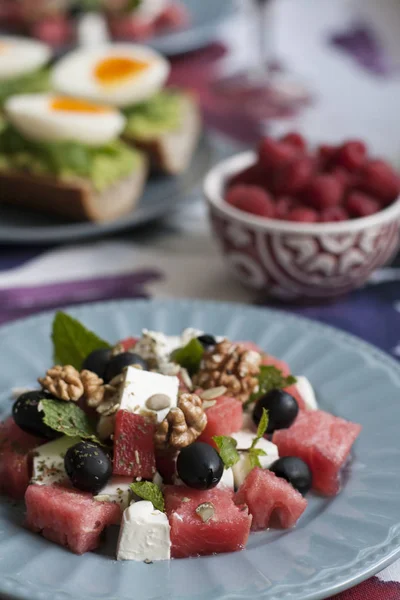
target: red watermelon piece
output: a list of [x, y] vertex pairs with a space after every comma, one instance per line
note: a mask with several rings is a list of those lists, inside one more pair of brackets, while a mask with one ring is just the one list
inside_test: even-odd
[[349, 456], [353, 444], [361, 431], [361, 426], [320, 410], [318, 411], [301, 411], [293, 425], [288, 429], [276, 431], [273, 436], [273, 441], [278, 447], [280, 456], [297, 456], [307, 463], [313, 473], [313, 488], [325, 495], [330, 496], [336, 495], [340, 489], [340, 471]]
[[95, 501], [91, 494], [60, 486], [48, 486], [30, 485], [25, 494], [26, 510], [26, 525], [31, 531], [41, 533], [46, 539], [68, 548], [76, 554], [82, 554], [98, 547], [100, 542], [100, 537], [103, 531], [107, 526], [120, 521], [121, 511], [119, 505], [112, 503], [104, 503]]
[[132, 337], [127, 337], [122, 340], [117, 344], [120, 344], [123, 348], [124, 352], [128, 352], [134, 348], [138, 340], [138, 338]]
[[[233, 501], [233, 492], [229, 490], [216, 488], [211, 490], [201, 491], [179, 486], [165, 486], [164, 493], [167, 514], [171, 528], [171, 554], [173, 558], [182, 558], [195, 556], [238, 551], [244, 549], [248, 539], [252, 519], [248, 512], [246, 507], [236, 505]], [[205, 523], [195, 510], [203, 503], [212, 503], [215, 510], [214, 516]]]
[[156, 471], [155, 449], [153, 440], [155, 428], [154, 424], [143, 416], [138, 414], [134, 414], [124, 410], [121, 410], [117, 413], [114, 436], [114, 460], [113, 473], [116, 475], [138, 477], [145, 479], [152, 479]]
[[11, 416], [4, 422], [0, 424], [0, 492], [5, 494], [15, 499], [22, 499], [29, 484], [30, 476], [30, 452], [35, 448], [45, 442], [41, 439], [26, 433], [19, 428]]
[[166, 451], [162, 452], [161, 451], [157, 452], [156, 450], [156, 467], [163, 480], [163, 482], [167, 484], [172, 483], [174, 478], [176, 474], [176, 469], [177, 455], [175, 451], [170, 452]]
[[282, 528], [287, 529], [294, 526], [307, 507], [307, 500], [289, 483], [285, 480], [276, 476], [273, 472], [256, 467], [251, 471], [235, 496], [235, 502], [241, 505], [246, 504], [253, 519], [251, 529], [254, 531], [264, 530], [271, 526], [271, 520], [275, 513]]
[[269, 366], [273, 366], [277, 368], [278, 370], [282, 372], [283, 376], [287, 376], [290, 375], [291, 371], [289, 366], [286, 362], [279, 359], [271, 355], [265, 355], [262, 360], [262, 365]]
[[295, 383], [294, 385], [288, 386], [285, 390], [286, 392], [293, 396], [296, 400], [299, 406], [300, 410], [306, 410], [306, 405]]
[[228, 436], [242, 429], [243, 425], [243, 405], [238, 399], [226, 396], [222, 396], [216, 400], [216, 404], [206, 410], [207, 420], [207, 424], [205, 429], [199, 438], [200, 441], [214, 445], [213, 436]]

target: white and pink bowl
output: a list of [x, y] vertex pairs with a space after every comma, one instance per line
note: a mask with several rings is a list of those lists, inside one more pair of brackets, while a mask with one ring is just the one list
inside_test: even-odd
[[380, 212], [368, 217], [333, 223], [302, 223], [268, 219], [252, 215], [228, 205], [224, 200], [225, 186], [229, 179], [255, 162], [257, 156], [252, 152], [245, 152], [221, 162], [210, 171], [204, 182], [204, 192], [208, 203], [212, 228], [222, 250], [228, 269], [244, 285], [272, 297], [294, 301], [314, 301], [331, 299], [342, 295], [363, 285], [374, 270], [384, 265], [394, 256], [400, 245], [400, 199]]

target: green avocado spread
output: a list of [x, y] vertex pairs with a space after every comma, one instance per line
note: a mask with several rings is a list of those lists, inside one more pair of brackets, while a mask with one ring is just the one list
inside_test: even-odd
[[39, 142], [26, 139], [11, 124], [4, 124], [0, 128], [0, 169], [17, 171], [69, 180], [79, 178], [89, 179], [96, 190], [100, 192], [131, 173], [140, 166], [141, 157], [140, 153], [119, 140], [114, 141], [100, 147], [93, 147], [75, 142]]
[[15, 78], [10, 78], [3, 80], [0, 79], [0, 105], [2, 105], [9, 96], [23, 93], [24, 94], [45, 92], [50, 90], [50, 72], [48, 68], [43, 68]]
[[145, 102], [126, 108], [123, 111], [127, 121], [125, 129], [125, 133], [130, 137], [140, 140], [147, 140], [158, 136], [162, 134], [179, 128], [182, 116], [182, 108], [184, 97], [182, 93], [172, 89], [170, 90], [164, 90], [158, 93]]

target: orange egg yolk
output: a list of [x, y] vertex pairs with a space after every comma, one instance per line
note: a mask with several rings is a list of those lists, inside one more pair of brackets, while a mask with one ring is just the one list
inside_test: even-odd
[[96, 65], [94, 72], [96, 78], [102, 85], [109, 86], [118, 84], [145, 71], [149, 66], [149, 62], [125, 57], [112, 56], [104, 59]]
[[82, 113], [104, 113], [112, 111], [107, 107], [90, 103], [80, 99], [65, 97], [56, 97], [51, 100], [50, 108], [55, 111], [73, 112]]

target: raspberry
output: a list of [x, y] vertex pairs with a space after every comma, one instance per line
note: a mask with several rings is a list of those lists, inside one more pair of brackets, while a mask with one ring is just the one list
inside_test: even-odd
[[276, 172], [274, 177], [273, 188], [276, 193], [281, 194], [296, 194], [303, 190], [309, 182], [313, 174], [314, 167], [312, 159], [308, 157], [303, 157], [297, 159], [286, 165]]
[[349, 219], [350, 217], [346, 210], [341, 206], [334, 206], [326, 208], [322, 212], [320, 218], [320, 222], [336, 222], [345, 221]]
[[232, 177], [228, 184], [229, 188], [240, 184], [249, 185], [253, 185], [267, 189], [267, 176], [265, 171], [258, 163], [249, 167], [236, 175]]
[[281, 138], [280, 142], [286, 143], [294, 147], [303, 152], [307, 151], [307, 144], [304, 138], [300, 133], [296, 132], [290, 132]]
[[307, 187], [304, 193], [304, 197], [311, 206], [319, 210], [339, 204], [343, 196], [343, 186], [339, 180], [333, 176], [328, 174], [323, 174], [315, 177]]
[[264, 138], [259, 145], [259, 159], [260, 163], [265, 169], [280, 168], [293, 160], [299, 153], [298, 149], [292, 145], [280, 142], [270, 138]]
[[348, 141], [340, 147], [337, 156], [337, 164], [342, 166], [351, 171], [357, 171], [362, 168], [367, 158], [367, 147], [363, 142], [359, 141]]
[[297, 201], [289, 196], [281, 196], [276, 199], [275, 206], [275, 217], [278, 219], [286, 219], [288, 215], [297, 205]]
[[274, 217], [275, 209], [271, 196], [265, 191], [257, 186], [247, 185], [238, 185], [229, 189], [225, 199], [227, 203], [245, 212], [263, 217], [272, 218]]
[[346, 203], [346, 207], [351, 216], [356, 218], [359, 217], [365, 217], [374, 214], [380, 210], [380, 206], [379, 202], [375, 199], [361, 192], [352, 192], [349, 196]]
[[357, 177], [342, 167], [338, 166], [332, 169], [329, 173], [338, 180], [342, 184], [344, 192], [348, 191], [355, 186], [357, 181]]
[[332, 145], [324, 144], [318, 147], [317, 153], [317, 157], [320, 170], [323, 171], [328, 170], [335, 164], [337, 155], [337, 147]]
[[314, 209], [307, 207], [303, 205], [300, 205], [292, 210], [291, 210], [286, 219], [290, 221], [312, 223], [318, 221], [318, 213]]
[[378, 197], [381, 200], [387, 205], [396, 199], [400, 192], [400, 181], [399, 176], [388, 163], [382, 160], [371, 160], [364, 167], [360, 175], [361, 180], [360, 189], [368, 194]]

